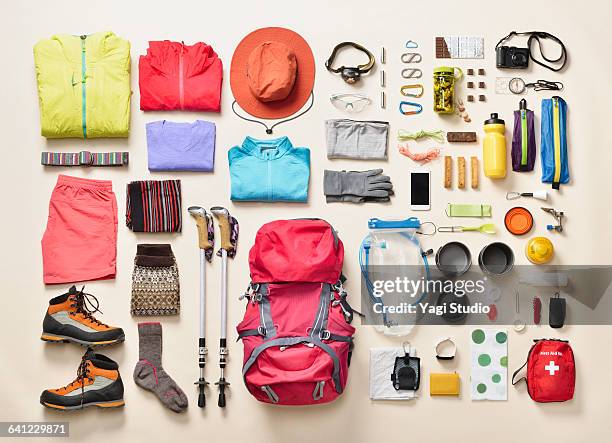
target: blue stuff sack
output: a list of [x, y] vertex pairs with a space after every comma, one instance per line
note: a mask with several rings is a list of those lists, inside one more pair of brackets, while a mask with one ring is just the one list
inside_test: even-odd
[[553, 189], [559, 189], [560, 184], [567, 184], [569, 180], [569, 171], [567, 151], [566, 123], [567, 109], [566, 102], [560, 97], [556, 96], [549, 99], [542, 99], [541, 136], [541, 149], [542, 183], [552, 183]]

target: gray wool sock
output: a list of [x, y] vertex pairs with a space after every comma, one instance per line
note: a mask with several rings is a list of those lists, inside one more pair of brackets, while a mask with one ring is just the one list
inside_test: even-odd
[[188, 399], [182, 390], [170, 376], [165, 371], [162, 366], [161, 358], [162, 350], [162, 328], [160, 323], [138, 323], [139, 337], [139, 361], [136, 366], [134, 372], [134, 380], [137, 385], [156, 394], [156, 395], [163, 404], [174, 412], [182, 412], [186, 410], [188, 405]]

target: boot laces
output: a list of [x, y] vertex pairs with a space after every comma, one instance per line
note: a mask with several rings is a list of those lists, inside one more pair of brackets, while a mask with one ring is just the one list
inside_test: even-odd
[[93, 351], [91, 348], [88, 348], [82, 358], [77, 370], [77, 375], [76, 379], [64, 387], [63, 389], [67, 390], [75, 385], [80, 385], [81, 391], [81, 407], [83, 404], [85, 389], [85, 380], [87, 379], [93, 381], [93, 377], [90, 377], [89, 368], [89, 360], [90, 356]]
[[99, 308], [99, 301], [94, 295], [84, 292], [84, 285], [81, 290], [77, 292], [74, 296], [75, 303], [72, 306], [76, 308], [76, 312], [81, 314], [87, 319], [99, 325], [108, 326], [97, 319], [93, 316], [96, 312], [103, 313]]

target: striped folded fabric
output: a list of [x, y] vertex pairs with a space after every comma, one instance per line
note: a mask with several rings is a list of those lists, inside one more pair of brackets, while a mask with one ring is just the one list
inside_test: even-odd
[[182, 228], [181, 213], [181, 180], [166, 180], [160, 181], [148, 180], [130, 182], [127, 186], [126, 209], [126, 225], [134, 232], [180, 232]]
[[79, 152], [66, 153], [62, 152], [41, 152], [41, 164], [45, 166], [123, 166], [129, 163], [129, 152], [100, 152], [81, 151]]

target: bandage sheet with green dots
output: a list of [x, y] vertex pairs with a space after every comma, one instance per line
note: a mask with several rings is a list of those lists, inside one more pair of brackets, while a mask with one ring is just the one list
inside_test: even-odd
[[471, 400], [487, 400], [502, 401], [507, 400], [507, 367], [508, 363], [507, 352], [507, 342], [508, 338], [507, 331], [502, 329], [474, 329], [471, 334]]

